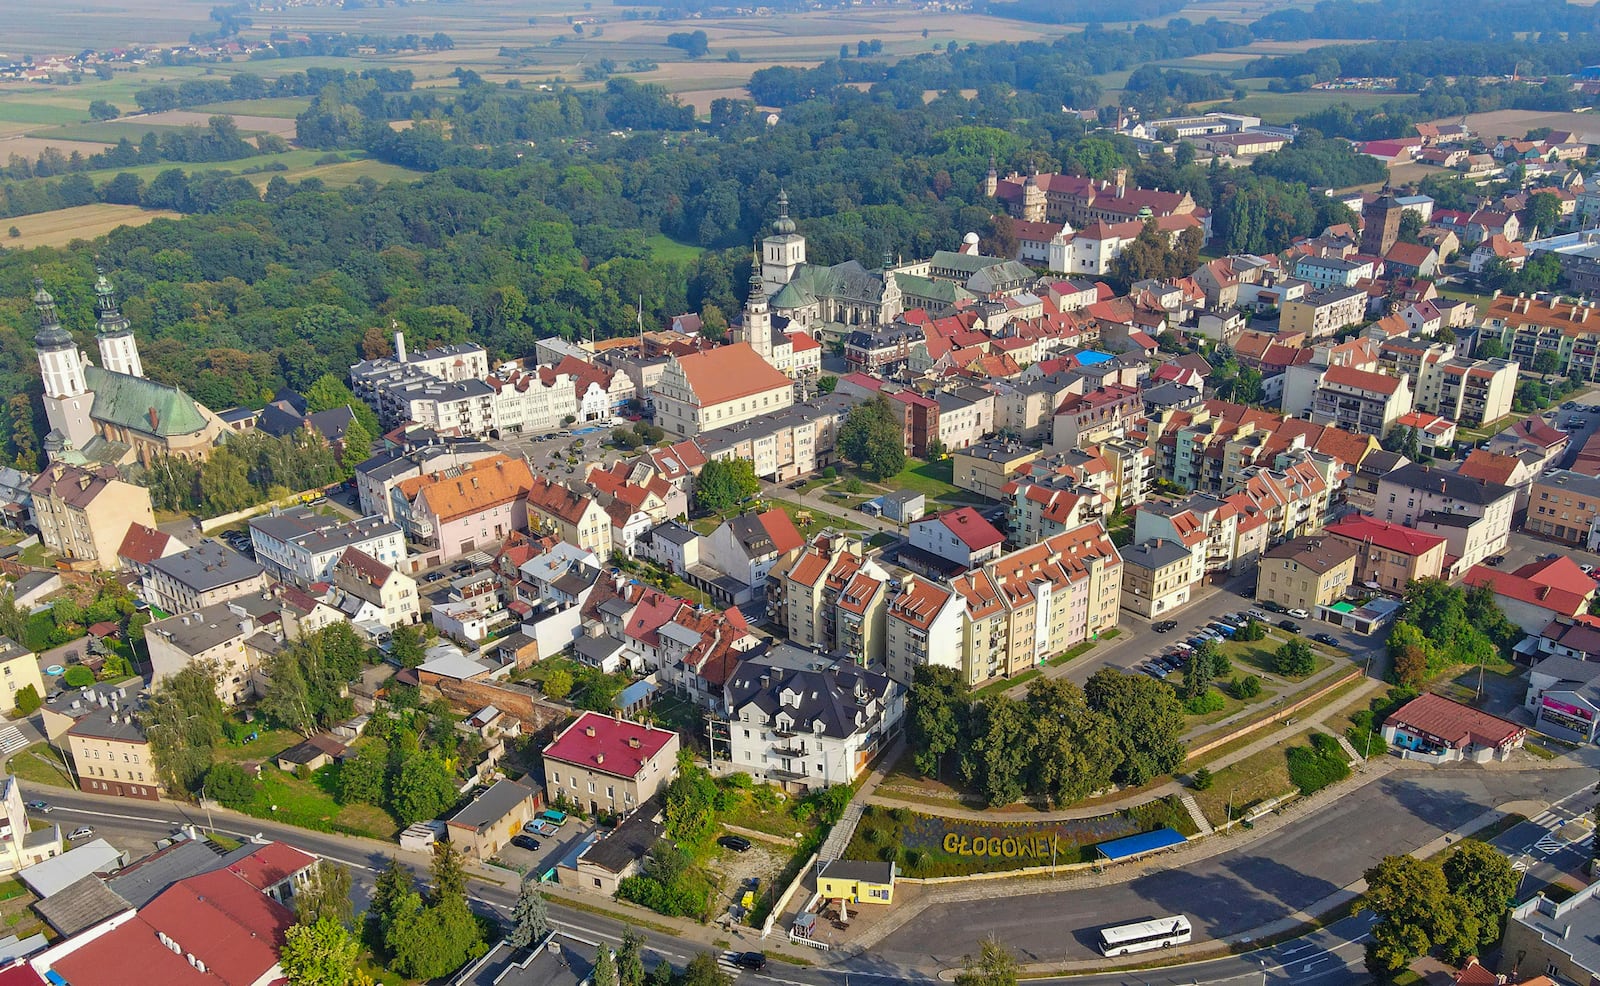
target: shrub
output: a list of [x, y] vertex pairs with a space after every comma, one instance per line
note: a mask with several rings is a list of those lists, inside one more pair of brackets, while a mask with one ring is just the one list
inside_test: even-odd
[[34, 685], [30, 684], [18, 691], [15, 697], [15, 704], [17, 711], [24, 715], [29, 715], [38, 710], [42, 704], [42, 700]]
[[883, 835], [882, 830], [875, 827], [868, 827], [862, 833], [862, 837], [867, 843], [875, 845], [882, 841]]
[[81, 665], [74, 665], [66, 669], [62, 679], [68, 687], [77, 688], [83, 688], [94, 684], [95, 679], [94, 674], [88, 667]]
[[1187, 713], [1193, 715], [1204, 715], [1219, 711], [1227, 705], [1225, 699], [1220, 692], [1214, 689], [1208, 689], [1207, 691], [1185, 702], [1184, 707]]
[[878, 855], [881, 860], [887, 862], [896, 862], [899, 860], [901, 851], [899, 846], [891, 843], [883, 846], [879, 851]]
[[1290, 677], [1301, 677], [1311, 674], [1315, 668], [1315, 657], [1309, 645], [1298, 639], [1285, 642], [1277, 651], [1274, 660], [1274, 670], [1279, 674]]
[[903, 807], [895, 807], [889, 810], [890, 817], [897, 823], [903, 824], [910, 819], [911, 815], [910, 811]]
[[837, 479], [838, 473], [837, 468], [833, 466], [826, 466], [821, 473], [821, 478], [831, 481]]
[[1192, 779], [1192, 785], [1195, 790], [1203, 791], [1208, 789], [1213, 785], [1214, 781], [1212, 772], [1206, 767], [1201, 767], [1194, 772]]
[[1311, 747], [1292, 747], [1287, 751], [1288, 769], [1291, 780], [1303, 794], [1309, 795], [1349, 776], [1350, 770], [1346, 756], [1334, 737], [1321, 733], [1313, 733], [1310, 738]]
[[1242, 700], [1247, 700], [1258, 696], [1262, 689], [1260, 679], [1254, 675], [1247, 675], [1242, 678], [1236, 678], [1230, 682], [1229, 689], [1235, 698]]

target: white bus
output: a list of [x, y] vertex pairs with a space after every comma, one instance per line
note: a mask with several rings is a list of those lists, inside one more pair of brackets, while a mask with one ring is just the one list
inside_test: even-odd
[[1100, 933], [1100, 949], [1105, 956], [1114, 956], [1173, 946], [1190, 942], [1192, 935], [1191, 924], [1185, 916], [1179, 915], [1142, 922], [1102, 929]]

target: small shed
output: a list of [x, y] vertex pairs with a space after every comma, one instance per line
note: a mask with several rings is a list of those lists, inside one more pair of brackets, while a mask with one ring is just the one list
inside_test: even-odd
[[[902, 489], [892, 491], [862, 505], [865, 512], [899, 523], [909, 523], [922, 518], [926, 512], [926, 494], [912, 490]], [[876, 509], [868, 510], [868, 506], [875, 506]]]
[[275, 761], [280, 769], [291, 772], [303, 766], [312, 772], [343, 758], [347, 750], [346, 746], [331, 736], [319, 734], [308, 738], [277, 755]]
[[832, 860], [820, 867], [817, 878], [818, 895], [826, 899], [841, 899], [853, 904], [870, 903], [886, 905], [892, 903], [894, 885], [897, 872], [894, 862], [850, 860]]

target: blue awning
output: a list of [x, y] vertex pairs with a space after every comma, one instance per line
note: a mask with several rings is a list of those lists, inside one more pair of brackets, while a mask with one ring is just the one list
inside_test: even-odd
[[1169, 827], [1165, 827], [1153, 831], [1106, 842], [1096, 846], [1097, 853], [1107, 860], [1118, 861], [1183, 844], [1188, 840], [1175, 830]]

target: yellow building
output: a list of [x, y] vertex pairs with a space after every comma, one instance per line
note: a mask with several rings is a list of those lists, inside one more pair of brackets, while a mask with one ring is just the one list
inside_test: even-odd
[[149, 490], [122, 481], [112, 466], [76, 467], [53, 462], [30, 485], [33, 513], [43, 545], [79, 570], [115, 570], [119, 564], [117, 552], [131, 525], [138, 523], [152, 528], [155, 524]]
[[1290, 610], [1300, 610], [1315, 616], [1319, 607], [1338, 601], [1354, 580], [1357, 550], [1353, 544], [1341, 538], [1301, 536], [1285, 542], [1265, 552], [1258, 570], [1257, 600], [1275, 602]]
[[1038, 448], [1014, 442], [992, 440], [952, 452], [953, 473], [952, 482], [959, 488], [993, 500], [1003, 499], [1002, 488], [1015, 477], [1021, 468], [1035, 459], [1041, 454]]
[[83, 792], [152, 801], [159, 799], [160, 783], [148, 741], [141, 726], [130, 710], [123, 709], [97, 709], [78, 719], [66, 733], [68, 746]]
[[32, 685], [40, 699], [46, 694], [36, 656], [30, 651], [5, 636], [0, 636], [0, 684], [0, 712], [9, 714], [15, 711], [17, 693]]
[[794, 383], [746, 342], [738, 342], [708, 350], [672, 357], [653, 393], [657, 424], [675, 438], [694, 437], [707, 430], [726, 427], [793, 405]]
[[887, 905], [892, 903], [896, 869], [894, 862], [835, 860], [824, 865], [817, 878], [818, 894], [822, 899], [841, 900], [854, 904], [869, 903]]

